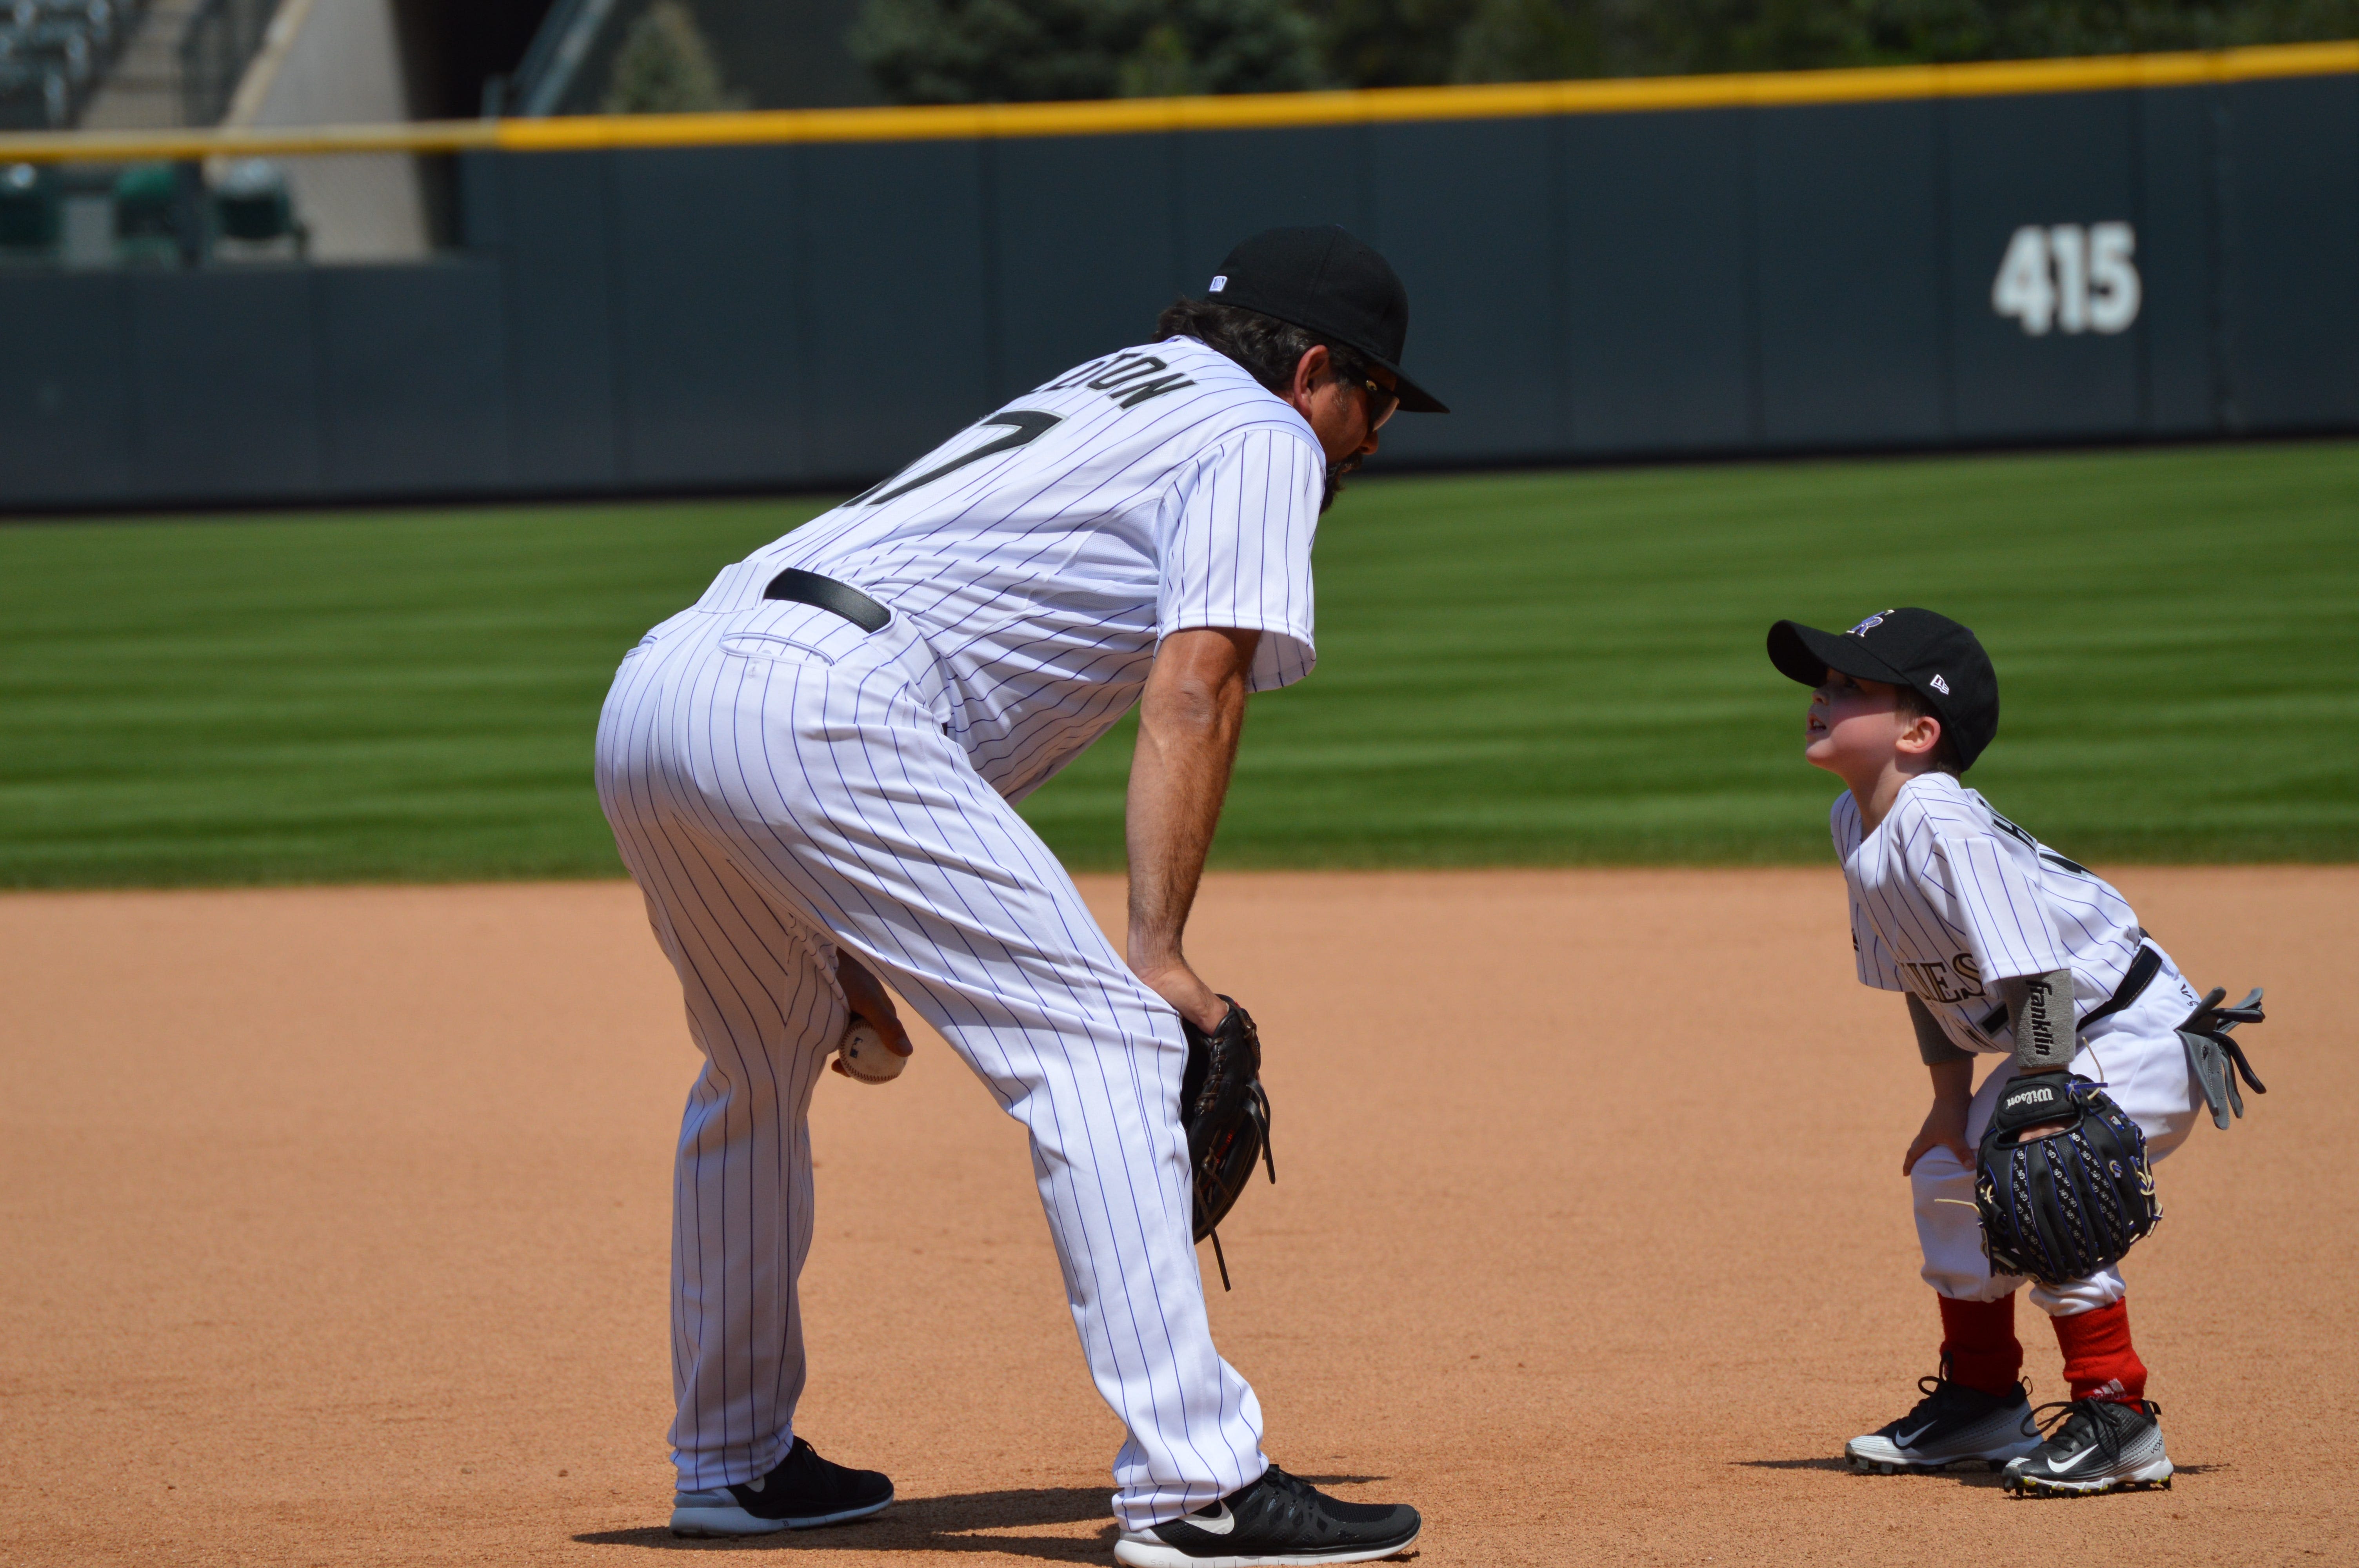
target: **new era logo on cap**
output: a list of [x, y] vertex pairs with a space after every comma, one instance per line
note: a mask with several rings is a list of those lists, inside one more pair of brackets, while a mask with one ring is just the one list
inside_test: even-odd
[[1208, 289], [1209, 293], [1220, 293], [1227, 287], [1228, 279], [1225, 275], [1216, 275], [1212, 278]]
[[1932, 687], [1946, 696], [1951, 695], [1951, 687], [1943, 676], [1937, 673], [1930, 676], [1929, 683]]

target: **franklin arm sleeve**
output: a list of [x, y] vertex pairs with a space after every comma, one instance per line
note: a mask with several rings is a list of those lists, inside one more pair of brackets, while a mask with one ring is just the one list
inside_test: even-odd
[[2058, 969], [2045, 974], [2002, 979], [1996, 984], [2013, 1023], [2015, 1055], [2019, 1072], [2036, 1072], [2066, 1067], [2078, 1051], [2073, 981], [2070, 969]]
[[1958, 1047], [1951, 1042], [1919, 997], [1909, 992], [1906, 998], [1908, 1015], [1914, 1029], [1921, 1060], [1929, 1066], [1970, 1059], [1973, 1054]]

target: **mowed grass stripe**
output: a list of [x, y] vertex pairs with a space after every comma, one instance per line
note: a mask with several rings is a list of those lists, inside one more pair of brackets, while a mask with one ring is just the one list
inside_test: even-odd
[[588, 781], [594, 714], [615, 662], [646, 626], [691, 600], [716, 567], [820, 509], [821, 503], [733, 503], [679, 507], [563, 507], [56, 525], [0, 530], [0, 590], [8, 654], [0, 668], [0, 878], [17, 886], [619, 875]]
[[[1803, 692], [1768, 669], [1760, 639], [1779, 614], [1838, 627], [1893, 603], [1926, 603], [1974, 624], [1997, 657], [2005, 697], [2001, 738], [1969, 781], [2068, 853], [2110, 860], [2352, 860], [2359, 844], [2358, 445], [2330, 445], [1362, 481], [1327, 518], [1318, 550], [1320, 670], [1301, 687], [1256, 699], [1215, 863], [1244, 866], [1820, 861], [1832, 784], [1797, 760]], [[594, 715], [615, 661], [646, 627], [690, 601], [719, 567], [823, 507], [825, 502], [742, 502], [26, 525], [0, 532], [0, 884], [46, 886], [611, 875], [619, 870], [588, 784]], [[1026, 815], [1075, 867], [1119, 866], [1127, 723], [1025, 805]]]
[[[2359, 662], [2351, 611], [2359, 584], [2359, 449], [2342, 445], [1393, 481], [1359, 488], [1332, 514], [1320, 541], [1321, 669], [1301, 689], [1257, 702], [1219, 854], [1229, 865], [1810, 861], [1823, 858], [1827, 780], [1797, 760], [1803, 692], [1768, 669], [1760, 641], [1780, 614], [1839, 627], [1893, 603], [1930, 604], [1980, 629], [2000, 665], [2006, 723], [1973, 781], [2040, 832], [2096, 859], [2349, 859], [2359, 838]], [[1051, 840], [1106, 861], [1117, 848], [1122, 754], [1102, 744], [1029, 808]]]

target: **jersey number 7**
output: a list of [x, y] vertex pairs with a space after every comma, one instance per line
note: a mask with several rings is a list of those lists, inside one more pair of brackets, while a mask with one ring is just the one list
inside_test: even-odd
[[878, 506], [990, 456], [1029, 444], [1060, 421], [1061, 416], [1036, 411], [1016, 410], [997, 414], [981, 422], [981, 427], [1012, 427], [1014, 433], [980, 446], [900, 485], [880, 493], [866, 495], [867, 504]]

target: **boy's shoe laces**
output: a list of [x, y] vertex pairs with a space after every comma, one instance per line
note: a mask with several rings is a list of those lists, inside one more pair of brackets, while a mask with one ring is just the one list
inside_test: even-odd
[[2103, 1457], [2111, 1464], [2121, 1458], [2121, 1432], [2112, 1423], [2100, 1418], [2093, 1408], [2100, 1403], [2128, 1403], [2153, 1418], [2159, 1418], [2159, 1406], [2148, 1400], [2124, 1401], [2084, 1399], [2043, 1404], [2033, 1411], [2034, 1421], [2039, 1423], [2046, 1442], [2054, 1443], [2071, 1434], [2076, 1418], [2093, 1429], [2093, 1440]]

